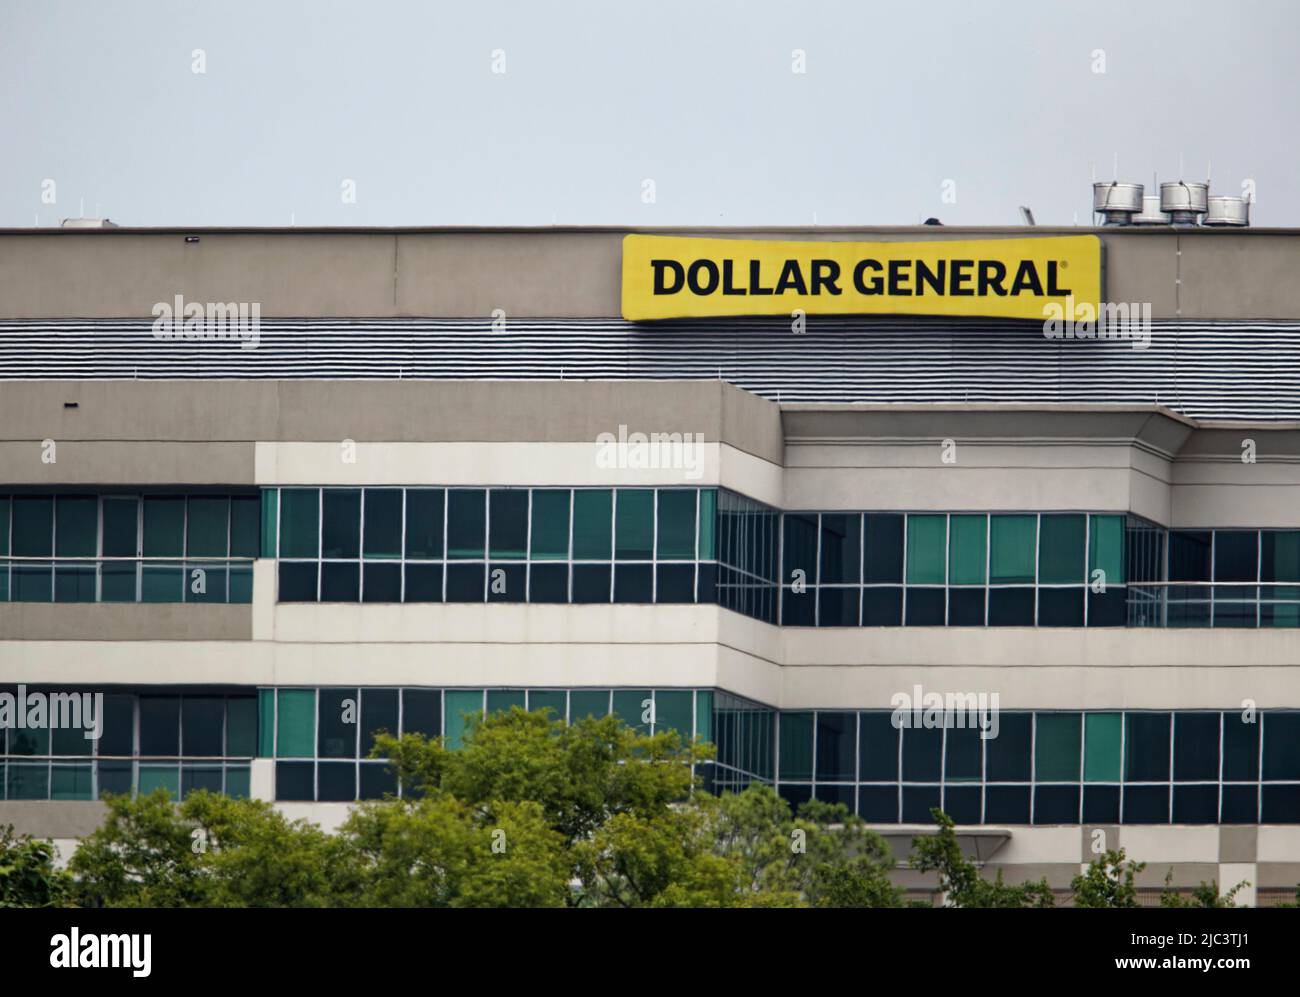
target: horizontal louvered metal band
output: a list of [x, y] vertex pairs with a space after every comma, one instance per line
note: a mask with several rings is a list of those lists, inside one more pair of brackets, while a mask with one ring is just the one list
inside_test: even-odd
[[724, 379], [756, 394], [785, 401], [894, 402], [1158, 403], [1200, 419], [1300, 420], [1300, 322], [1153, 322], [1149, 348], [1137, 351], [1130, 340], [1048, 340], [1039, 324], [986, 319], [810, 318], [805, 333], [795, 335], [786, 319], [700, 320], [639, 325], [618, 320], [509, 320], [505, 331], [493, 331], [491, 320], [410, 320], [270, 319], [260, 322], [257, 349], [243, 349], [237, 340], [161, 340], [153, 337], [150, 320], [33, 320], [0, 322], [0, 379], [126, 378], [175, 379], [277, 378], [550, 379]]

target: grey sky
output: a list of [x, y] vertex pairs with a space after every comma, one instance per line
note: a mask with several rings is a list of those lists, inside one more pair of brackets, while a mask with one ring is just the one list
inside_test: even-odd
[[[908, 224], [932, 214], [952, 224], [1016, 224], [1018, 204], [1030, 204], [1040, 224], [1089, 222], [1091, 167], [1108, 180], [1117, 153], [1122, 180], [1174, 179], [1182, 156], [1185, 179], [1201, 179], [1212, 161], [1214, 193], [1236, 193], [1247, 176], [1257, 183], [1256, 225], [1300, 225], [1300, 192], [1297, 188], [1300, 4], [1287, 0], [872, 2], [709, 2], [705, 0], [473, 3], [123, 0], [0, 0], [0, 226], [52, 225], [84, 206], [128, 225], [289, 225], [297, 225], [798, 224]], [[44, 179], [56, 181], [57, 205], [41, 204]], [[193, 49], [205, 50], [206, 74], [191, 72]], [[343, 179], [356, 182], [356, 204], [341, 202]], [[806, 73], [792, 73], [793, 49], [806, 51]], [[506, 73], [492, 73], [492, 53], [504, 49]], [[655, 181], [655, 204], [641, 200], [646, 178]], [[955, 182], [956, 203], [942, 202], [945, 179]], [[1093, 73], [1095, 49], [1104, 50], [1105, 73]]]

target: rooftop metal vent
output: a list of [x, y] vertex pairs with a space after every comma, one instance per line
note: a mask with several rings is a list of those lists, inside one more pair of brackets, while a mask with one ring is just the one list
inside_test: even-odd
[[1208, 206], [1208, 183], [1177, 181], [1160, 183], [1160, 210], [1170, 213], [1172, 225], [1198, 225], [1201, 216], [1206, 214]]
[[1148, 194], [1143, 197], [1143, 207], [1140, 213], [1132, 217], [1132, 224], [1149, 226], [1160, 225], [1170, 225], [1172, 216], [1161, 210], [1161, 197], [1156, 194]]
[[1142, 211], [1144, 185], [1113, 182], [1094, 182], [1093, 187], [1093, 210], [1103, 216], [1105, 225], [1128, 225], [1133, 216]]
[[1249, 214], [1250, 202], [1246, 198], [1238, 196], [1209, 196], [1207, 210], [1204, 222], [1205, 226], [1244, 227], [1249, 226]]
[[61, 220], [60, 227], [67, 228], [117, 228], [117, 224], [106, 218], [91, 218], [79, 217], [77, 218], [66, 218]]

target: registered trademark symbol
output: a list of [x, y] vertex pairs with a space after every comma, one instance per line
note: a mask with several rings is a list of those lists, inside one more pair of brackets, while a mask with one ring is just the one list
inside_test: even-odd
[[1068, 261], [1062, 259], [1059, 263], [1059, 267], [1062, 269], [1068, 268]]

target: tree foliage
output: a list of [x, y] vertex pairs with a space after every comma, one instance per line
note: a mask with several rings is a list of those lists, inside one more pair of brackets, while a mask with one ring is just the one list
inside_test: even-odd
[[1165, 908], [1238, 908], [1235, 899], [1237, 894], [1248, 885], [1248, 881], [1241, 881], [1224, 894], [1220, 894], [1216, 880], [1200, 882], [1191, 892], [1189, 896], [1183, 896], [1172, 887], [1172, 869], [1167, 873], [1160, 899], [1160, 907]]
[[15, 835], [13, 825], [0, 826], [0, 908], [35, 908], [72, 906], [74, 881], [69, 873], [56, 867], [53, 842], [34, 839], [28, 835]]
[[1135, 876], [1145, 868], [1145, 864], [1128, 860], [1124, 849], [1107, 851], [1092, 861], [1085, 872], [1071, 880], [1074, 906], [1082, 908], [1135, 908], [1139, 906], [1135, 881]]
[[938, 829], [934, 836], [914, 839], [912, 866], [921, 871], [937, 871], [939, 878], [939, 892], [943, 898], [943, 906], [969, 908], [1042, 908], [1055, 906], [1055, 898], [1045, 879], [1016, 885], [1005, 884], [1001, 869], [992, 882], [982, 877], [977, 866], [963, 855], [956, 834], [953, 819], [936, 808], [931, 813]]

